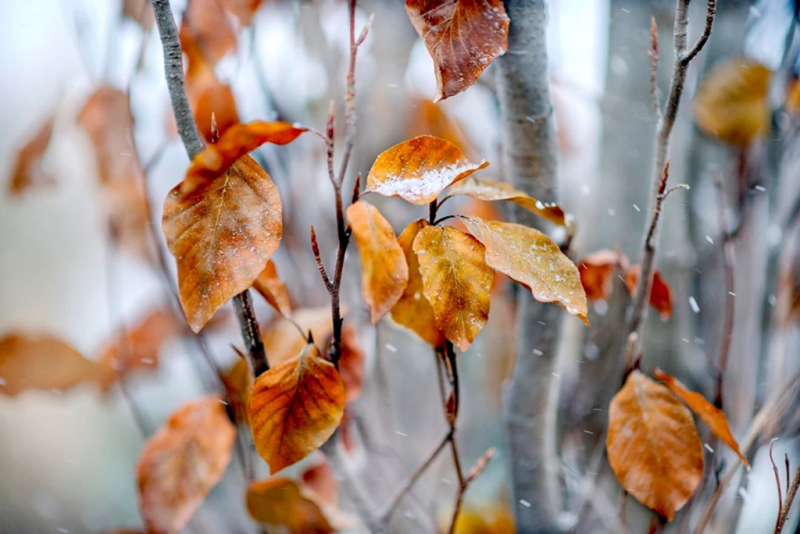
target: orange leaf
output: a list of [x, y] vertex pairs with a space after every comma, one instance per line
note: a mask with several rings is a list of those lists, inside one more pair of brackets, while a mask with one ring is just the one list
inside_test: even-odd
[[258, 377], [250, 392], [249, 415], [255, 446], [260, 456], [266, 460], [272, 474], [302, 459], [325, 443], [337, 428], [342, 417], [345, 403], [345, 387], [338, 372], [332, 363], [322, 358], [315, 345], [309, 343], [297, 357], [273, 367]]
[[226, 391], [228, 400], [237, 423], [248, 423], [248, 408], [250, 391], [254, 382], [253, 374], [244, 358], [240, 357], [233, 366], [226, 371], [220, 374], [220, 378]]
[[589, 301], [601, 299], [606, 300], [610, 297], [613, 287], [613, 276], [618, 265], [623, 269], [627, 269], [628, 262], [627, 258], [616, 251], [606, 249], [594, 252], [586, 256], [578, 262], [582, 285]]
[[506, 51], [508, 43], [509, 20], [501, 0], [406, 0], [406, 10], [413, 25], [424, 42], [435, 64], [437, 84], [436, 102], [462, 92], [477, 81], [484, 69], [496, 58]]
[[148, 532], [152, 534], [176, 534], [182, 530], [213, 487], [220, 481], [230, 461], [236, 435], [235, 429], [228, 418], [224, 405], [215, 397], [204, 397], [187, 403], [173, 413], [166, 422], [145, 444], [141, 451], [137, 468], [137, 475], [141, 514]]
[[266, 172], [250, 156], [244, 155], [217, 179], [190, 175], [170, 192], [165, 202], [162, 227], [170, 251], [177, 259], [180, 300], [193, 332], [199, 332], [216, 310], [233, 297], [251, 287], [278, 246], [282, 235], [281, 204], [277, 189]]
[[740, 57], [733, 57], [717, 64], [701, 83], [695, 99], [694, 110], [695, 119], [700, 128], [708, 135], [738, 146], [744, 146], [755, 140], [766, 136], [770, 127], [770, 112], [768, 100], [768, 94], [772, 73], [767, 67], [751, 60]]
[[[662, 320], [666, 320], [670, 318], [673, 304], [671, 290], [669, 286], [658, 270], [654, 270], [649, 301], [650, 306], [657, 310], [660, 314]], [[635, 294], [641, 270], [641, 265], [637, 264], [630, 268], [626, 274], [625, 281], [631, 295]]]
[[609, 423], [607, 439], [607, 449], [609, 462], [622, 487], [643, 504], [671, 521], [677, 510], [681, 509], [694, 492], [703, 475], [703, 446], [694, 424], [691, 413], [667, 388], [653, 381], [638, 371], [633, 371], [628, 377], [623, 387], [612, 399], [609, 409]]
[[456, 146], [449, 142], [432, 136], [424, 135], [393, 146], [380, 154], [374, 163], [367, 178], [367, 190], [385, 196], [398, 196], [411, 203], [419, 205], [427, 204], [436, 199], [445, 188], [467, 177], [476, 171], [489, 165], [485, 160], [478, 164], [471, 163]]
[[409, 103], [409, 113], [406, 123], [406, 137], [415, 137], [419, 135], [431, 135], [448, 141], [459, 147], [465, 147], [464, 152], [470, 153], [469, 143], [465, 134], [457, 121], [448, 116], [442, 107], [426, 99], [415, 99]]
[[346, 403], [350, 404], [358, 398], [362, 389], [364, 372], [364, 368], [366, 356], [358, 341], [355, 329], [351, 322], [347, 322], [342, 329], [342, 351], [339, 363], [339, 372], [345, 387], [346, 395]]
[[9, 187], [9, 194], [18, 196], [29, 189], [53, 185], [55, 182], [52, 176], [42, 168], [42, 159], [45, 152], [50, 143], [55, 119], [55, 115], [49, 117], [34, 135], [17, 153]]
[[294, 481], [284, 478], [278, 477], [260, 481], [252, 482], [248, 488], [247, 495], [247, 509], [252, 518], [261, 523], [278, 529], [282, 532], [317, 534], [326, 534], [334, 532], [317, 503], [302, 494], [299, 486]]
[[12, 398], [27, 390], [67, 390], [85, 381], [94, 381], [101, 375], [100, 365], [86, 359], [70, 346], [57, 338], [44, 334], [39, 335], [18, 333], [14, 332], [0, 339], [0, 393]]
[[[262, 336], [266, 352], [271, 366], [277, 365], [295, 357], [307, 344], [306, 334], [310, 331], [314, 340], [321, 342], [329, 338], [332, 332], [331, 310], [330, 306], [314, 308], [300, 309], [293, 314], [292, 319], [303, 331], [302, 335], [290, 320], [279, 316], [265, 328]], [[343, 317], [347, 310], [344, 306], [341, 311]]]
[[274, 262], [271, 259], [267, 264], [266, 268], [261, 272], [253, 284], [253, 288], [260, 293], [273, 308], [280, 313], [287, 316], [292, 314], [292, 307], [288, 289], [278, 275]]
[[189, 0], [188, 5], [183, 17], [179, 35], [182, 49], [190, 58], [200, 56], [207, 63], [213, 67], [225, 54], [236, 48], [236, 37], [222, 5], [219, 0]]
[[535, 229], [517, 224], [473, 218], [463, 218], [464, 223], [474, 237], [484, 245], [486, 251], [485, 255], [488, 265], [529, 288], [535, 299], [541, 302], [553, 302], [572, 314], [577, 316], [588, 324], [586, 295], [582, 286], [578, 269], [572, 262], [549, 237]]
[[454, 185], [450, 191], [449, 195], [467, 195], [478, 200], [491, 201], [508, 200], [541, 217], [555, 224], [564, 226], [568, 223], [563, 209], [556, 204], [545, 204], [516, 189], [509, 184], [482, 179], [474, 176], [470, 177]]
[[[215, 140], [217, 136], [222, 135], [233, 126], [239, 124], [239, 118], [236, 107], [236, 102], [230, 86], [221, 82], [210, 72], [204, 79], [197, 81], [190, 81], [189, 73], [187, 73], [187, 92], [198, 129], [206, 141], [211, 142]], [[173, 123], [175, 117], [171, 116]]]
[[123, 0], [123, 15], [132, 19], [138, 23], [144, 30], [149, 31], [152, 27], [155, 19], [153, 10], [149, 0]]
[[420, 230], [412, 245], [418, 259], [423, 285], [424, 295], [432, 306], [437, 327], [447, 339], [465, 351], [487, 322], [490, 305], [490, 291], [494, 273], [484, 260], [485, 248], [478, 240], [452, 227], [428, 226]]
[[324, 505], [333, 505], [337, 503], [338, 482], [334, 476], [333, 471], [327, 461], [323, 460], [322, 462], [314, 466], [307, 468], [301, 475], [301, 479], [304, 486]]
[[108, 219], [113, 226], [117, 241], [119, 245], [148, 261], [155, 261], [150, 233], [151, 217], [150, 204], [144, 188], [144, 182], [140, 179], [129, 179], [109, 181], [103, 184], [103, 193]]
[[401, 297], [391, 309], [392, 318], [395, 322], [408, 328], [434, 347], [438, 347], [443, 344], [444, 338], [436, 326], [434, 311], [430, 303], [424, 295], [423, 281], [420, 272], [418, 259], [413, 247], [414, 240], [422, 229], [430, 226], [426, 220], [418, 220], [410, 224], [398, 238], [398, 242], [403, 251], [408, 266], [409, 280]]
[[792, 78], [787, 85], [784, 107], [788, 114], [794, 117], [800, 116], [800, 79], [796, 78]]
[[221, 0], [222, 4], [225, 8], [227, 10], [238, 18], [242, 26], [249, 26], [255, 13], [261, 5], [263, 0]]
[[736, 440], [733, 436], [724, 413], [705, 399], [702, 395], [687, 389], [683, 384], [672, 376], [657, 368], [653, 370], [653, 377], [662, 382], [679, 398], [711, 429], [714, 434], [734, 451], [749, 470], [749, 464], [746, 458], [742, 453]]
[[240, 158], [256, 148], [266, 143], [272, 143], [278, 145], [286, 145], [308, 130], [285, 122], [254, 121], [250, 123], [232, 125], [225, 131], [217, 142], [208, 146], [194, 157], [187, 173], [187, 177], [195, 177], [213, 178], [221, 175]]
[[372, 324], [376, 323], [388, 312], [401, 296], [408, 282], [408, 268], [401, 248], [397, 241], [394, 231], [389, 223], [374, 206], [358, 200], [347, 208], [346, 217], [359, 248], [362, 266], [362, 296], [370, 308]]

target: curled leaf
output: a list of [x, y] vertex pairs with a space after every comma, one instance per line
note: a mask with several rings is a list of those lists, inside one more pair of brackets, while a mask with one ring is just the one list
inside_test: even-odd
[[334, 532], [317, 503], [302, 493], [300, 487], [292, 480], [280, 477], [259, 481], [252, 482], [248, 487], [247, 496], [247, 508], [251, 517], [258, 522], [278, 529], [282, 532], [318, 534], [328, 534]]
[[418, 220], [410, 223], [397, 240], [404, 254], [408, 268], [409, 280], [402, 295], [392, 308], [391, 313], [392, 318], [395, 322], [408, 328], [425, 341], [434, 347], [442, 346], [444, 339], [442, 334], [436, 326], [434, 311], [430, 303], [425, 296], [422, 277], [420, 273], [418, 258], [413, 248], [414, 241], [420, 231], [430, 225], [424, 220]]
[[722, 411], [709, 402], [700, 394], [687, 389], [683, 384], [672, 376], [659, 369], [653, 369], [653, 377], [665, 384], [669, 390], [684, 402], [712, 431], [715, 435], [734, 451], [749, 470], [749, 465], [730, 429], [727, 419]]
[[505, 200], [510, 201], [537, 215], [557, 225], [566, 226], [567, 219], [562, 208], [556, 204], [547, 204], [537, 200], [516, 189], [507, 183], [482, 179], [475, 176], [470, 177], [454, 185], [450, 191], [450, 195], [466, 195], [478, 200], [491, 201], [500, 201]]
[[610, 297], [613, 287], [613, 276], [618, 266], [622, 269], [627, 269], [628, 263], [627, 258], [616, 251], [610, 250], [601, 250], [590, 254], [581, 259], [578, 263], [581, 278], [581, 282], [586, 294], [587, 300], [591, 301], [601, 299], [606, 300]]
[[42, 167], [42, 159], [47, 148], [49, 146], [55, 120], [55, 115], [49, 117], [29, 141], [18, 151], [14, 165], [9, 186], [9, 194], [18, 196], [29, 189], [49, 186], [55, 183], [53, 177]]
[[424, 42], [435, 64], [437, 84], [437, 95], [435, 102], [462, 92], [477, 81], [484, 69], [497, 57], [503, 54], [508, 46], [509, 20], [501, 0], [406, 0], [406, 10], [413, 25]]
[[266, 268], [261, 272], [253, 284], [253, 288], [260, 293], [271, 306], [281, 314], [286, 316], [291, 315], [292, 311], [291, 302], [288, 289], [284, 283], [279, 277], [274, 263], [271, 259], [267, 264]]
[[321, 357], [315, 345], [309, 343], [297, 357], [273, 367], [258, 377], [250, 392], [249, 415], [255, 446], [260, 456], [266, 460], [272, 474], [302, 459], [325, 443], [338, 426], [343, 414], [345, 402], [345, 386], [334, 365]]
[[612, 399], [609, 409], [609, 422], [607, 440], [608, 460], [620, 484], [632, 495], [643, 504], [671, 521], [677, 511], [683, 507], [695, 490], [703, 475], [703, 446], [689, 411], [667, 388], [653, 381], [638, 371], [633, 371], [628, 377], [623, 387]]
[[472, 164], [456, 146], [446, 140], [424, 135], [393, 146], [380, 154], [374, 163], [367, 178], [367, 190], [385, 196], [399, 196], [410, 203], [421, 205], [433, 202], [445, 188], [467, 177], [478, 170], [488, 166], [488, 162], [483, 161], [479, 164]]
[[471, 218], [463, 218], [464, 223], [474, 237], [484, 245], [486, 261], [490, 266], [529, 288], [535, 299], [541, 302], [553, 302], [587, 323], [587, 302], [578, 269], [572, 262], [549, 237], [535, 229], [517, 224]]
[[[666, 320], [670, 318], [672, 311], [673, 303], [671, 291], [669, 286], [658, 270], [654, 270], [649, 301], [650, 306], [659, 312], [662, 320]], [[636, 291], [641, 270], [641, 265], [637, 264], [629, 269], [625, 277], [625, 282], [632, 296]]]
[[408, 269], [403, 252], [396, 239], [394, 231], [389, 223], [375, 207], [362, 201], [357, 201], [347, 208], [346, 217], [359, 248], [362, 266], [362, 296], [370, 308], [372, 324], [377, 323], [392, 307], [402, 295], [408, 281]]
[[176, 534], [184, 529], [194, 513], [214, 486], [220, 481], [230, 460], [235, 438], [235, 430], [226, 413], [224, 406], [217, 397], [204, 397], [185, 404], [171, 415], [164, 425], [147, 441], [141, 451], [137, 468], [137, 475], [141, 514], [148, 532], [155, 534]]
[[170, 192], [165, 202], [162, 226], [169, 249], [177, 261], [180, 299], [190, 326], [194, 332], [200, 331], [217, 309], [233, 297], [251, 287], [278, 246], [282, 235], [281, 204], [277, 189], [268, 175], [251, 157], [245, 155], [240, 158], [218, 178], [189, 175]]
[[419, 263], [424, 295], [432, 306], [437, 327], [447, 339], [465, 352], [487, 321], [490, 305], [490, 291], [494, 273], [484, 260], [485, 250], [483, 245], [473, 237], [452, 227], [428, 226], [419, 231], [412, 245]]

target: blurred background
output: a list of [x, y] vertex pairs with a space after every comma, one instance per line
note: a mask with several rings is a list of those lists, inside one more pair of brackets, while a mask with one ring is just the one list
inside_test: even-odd
[[[174, 259], [167, 253], [159, 225], [164, 197], [182, 178], [188, 160], [172, 121], [158, 36], [145, 2], [108, 0], [5, 0], [0, 3], [0, 157], [3, 179], [0, 200], [0, 336], [15, 331], [54, 334], [90, 360], [100, 360], [121, 336], [135, 329], [156, 310], [173, 310]], [[793, 1], [720, 1], [712, 38], [690, 69], [672, 143], [670, 184], [689, 184], [666, 201], [657, 267], [672, 289], [674, 305], [670, 320], [649, 314], [644, 357], [710, 398], [726, 300], [722, 246], [735, 239], [735, 316], [730, 361], [725, 381], [726, 410], [734, 435], [741, 439], [764, 397], [800, 366], [795, 310], [800, 279], [796, 214], [800, 192], [799, 104], [786, 98], [798, 70]], [[230, 308], [220, 311], [200, 342], [176, 326], [153, 350], [153, 360], [106, 389], [89, 383], [69, 389], [0, 395], [0, 533], [89, 532], [140, 527], [134, 470], [141, 444], [179, 404], [213, 388], [216, 372], [233, 364], [241, 339]], [[674, 2], [663, 0], [564, 0], [549, 2], [548, 49], [560, 154], [559, 202], [577, 221], [573, 258], [616, 247], [636, 264], [648, 210], [654, 124], [649, 91], [650, 19], [658, 22], [662, 58], [658, 79], [663, 94], [669, 83]], [[338, 130], [344, 132], [343, 98], [348, 49], [347, 4], [337, 0], [303, 1], [264, 0], [248, 25], [228, 14], [202, 22], [222, 51], [212, 73], [214, 87], [227, 86], [236, 103], [219, 104], [241, 121], [282, 119], [323, 130], [330, 99], [336, 102]], [[358, 1], [357, 29], [374, 13], [373, 28], [359, 53], [357, 68], [358, 137], [350, 174], [367, 173], [377, 153], [423, 132], [454, 140], [471, 159], [491, 162], [483, 176], [502, 180], [493, 67], [468, 91], [435, 105], [434, 65], [399, 1]], [[381, 503], [430, 452], [445, 432], [430, 347], [386, 320], [374, 327], [360, 295], [360, 263], [351, 249], [342, 290], [357, 340], [366, 355], [364, 390], [352, 410], [359, 441], [351, 460]], [[560, 358], [559, 457], [567, 487], [562, 524], [565, 532], [618, 532], [619, 490], [600, 448], [615, 369], [608, 340], [619, 301], [593, 301], [590, 330], [571, 316], [564, 325]], [[499, 453], [466, 495], [461, 532], [514, 532], [499, 410], [500, 392], [514, 360], [513, 299], [507, 286], [495, 291], [489, 325], [462, 359], [464, 397], [458, 433], [463, 462], [470, 466], [491, 446]], [[276, 182], [284, 205], [284, 239], [274, 259], [297, 310], [329, 305], [307, 241], [310, 223], [318, 230], [324, 261], [333, 263], [336, 239], [332, 195], [326, 172], [324, 145], [308, 134], [289, 147], [262, 147], [253, 154]], [[695, 95], [716, 66], [743, 56], [775, 73], [755, 106], [769, 106], [767, 133], [734, 143], [705, 134], [695, 123]], [[771, 533], [778, 509], [774, 478], [765, 447], [754, 454], [754, 468], [725, 495], [715, 532]], [[398, 531], [418, 532], [447, 522], [456, 488], [449, 456], [443, 454], [415, 487], [416, 503], [395, 520]], [[189, 525], [188, 532], [256, 532], [244, 509], [242, 472], [236, 462]], [[772, 429], [775, 457], [800, 461], [796, 436], [800, 427], [794, 399]], [[102, 130], [89, 102], [103, 86], [125, 94], [116, 133]], [[428, 212], [395, 199], [373, 198], [398, 231]], [[31, 183], [14, 181], [20, 151], [38, 135], [42, 141]], [[496, 206], [454, 199], [447, 210], [502, 215]], [[630, 532], [644, 532], [649, 514], [631, 499], [628, 506]], [[358, 531], [351, 504], [342, 496], [337, 513], [343, 530]], [[696, 0], [690, 10], [690, 40], [700, 33], [706, 4]], [[258, 315], [268, 332], [277, 319], [264, 301], [254, 295]], [[696, 519], [700, 505], [668, 527], [677, 532]], [[314, 454], [290, 474], [322, 461]], [[178, 21], [188, 2], [172, 2]], [[108, 172], [132, 179], [109, 183]], [[254, 467], [261, 477], [268, 473], [263, 461]]]

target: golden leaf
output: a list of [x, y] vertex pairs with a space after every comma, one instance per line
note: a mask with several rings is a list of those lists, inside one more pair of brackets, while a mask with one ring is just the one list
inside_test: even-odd
[[[321, 343], [331, 335], [332, 331], [331, 309], [329, 305], [316, 308], [306, 308], [297, 310], [292, 316], [292, 320], [304, 331], [301, 335], [296, 326], [288, 319], [279, 317], [269, 323], [263, 332], [262, 336], [266, 352], [271, 366], [277, 365], [295, 357], [307, 344], [306, 334], [310, 331], [314, 340]], [[346, 307], [342, 307], [341, 312], [343, 318], [347, 312]]]
[[220, 378], [226, 391], [228, 400], [237, 423], [249, 423], [248, 418], [248, 407], [251, 389], [254, 382], [253, 374], [248, 364], [244, 358], [240, 357], [227, 371], [221, 373]]
[[260, 293], [271, 306], [277, 311], [283, 315], [287, 316], [291, 315], [292, 311], [291, 301], [288, 289], [284, 283], [279, 277], [274, 263], [271, 259], [267, 264], [266, 268], [261, 272], [253, 284], [253, 288]]
[[302, 493], [299, 486], [292, 480], [280, 477], [259, 481], [252, 482], [248, 488], [247, 495], [247, 509], [252, 518], [261, 523], [278, 529], [282, 532], [312, 534], [328, 534], [334, 532], [317, 503]]
[[262, 3], [263, 0], [221, 0], [223, 7], [238, 18], [242, 26], [246, 27], [250, 25], [254, 15]]

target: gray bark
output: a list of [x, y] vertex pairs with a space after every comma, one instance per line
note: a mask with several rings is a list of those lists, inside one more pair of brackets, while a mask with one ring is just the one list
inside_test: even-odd
[[[503, 398], [503, 415], [508, 445], [513, 499], [518, 532], [558, 532], [557, 517], [562, 508], [562, 491], [558, 478], [558, 464], [554, 402], [548, 399], [557, 399], [560, 382], [554, 375], [562, 313], [556, 306], [537, 303], [528, 291], [519, 291], [518, 303], [519, 332], [516, 362], [511, 380]], [[546, 28], [546, 10], [544, 1], [505, 0], [505, 5], [510, 21], [507, 52], [497, 60], [497, 92], [500, 108], [503, 149], [503, 160], [506, 177], [515, 187], [540, 200], [548, 202], [555, 201], [557, 166], [557, 142], [550, 96], [545, 32]], [[517, 223], [538, 227], [542, 224], [530, 214], [517, 210], [512, 216]]]

